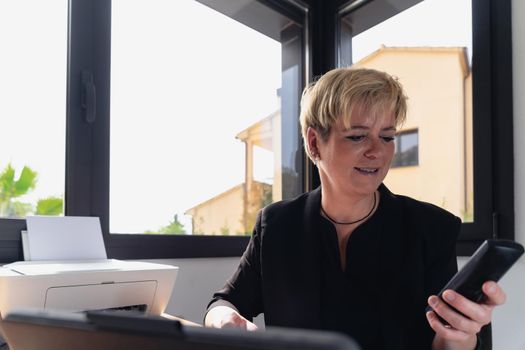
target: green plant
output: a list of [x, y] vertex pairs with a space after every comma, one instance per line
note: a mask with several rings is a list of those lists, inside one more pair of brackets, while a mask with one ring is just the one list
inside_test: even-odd
[[244, 232], [239, 233], [237, 234], [251, 235], [252, 230], [256, 222], [257, 215], [260, 209], [271, 203], [272, 203], [272, 185], [263, 182], [253, 181], [251, 188], [248, 191], [247, 201], [244, 204], [243, 212], [241, 216], [241, 224], [244, 228]]
[[224, 236], [230, 235], [230, 229], [226, 220], [225, 220], [224, 224], [220, 229], [220, 234]]
[[178, 216], [179, 215], [175, 214], [173, 220], [166, 226], [160, 228], [156, 231], [151, 231], [149, 230], [144, 233], [148, 234], [186, 234], [186, 232], [184, 228], [184, 225], [178, 220]]
[[31, 204], [17, 201], [15, 199], [27, 193], [35, 188], [37, 180], [37, 173], [27, 166], [24, 166], [17, 180], [15, 177], [15, 170], [9, 163], [0, 175], [0, 216], [7, 217], [22, 217], [32, 210]]
[[37, 202], [36, 210], [35, 214], [40, 215], [54, 215], [54, 216], [62, 214], [63, 210], [63, 199], [59, 197], [51, 197], [53, 196], [47, 198], [41, 199]]
[[461, 212], [462, 222], [473, 222], [474, 220], [474, 212], [473, 214], [472, 210], [462, 210]]
[[63, 213], [63, 198], [51, 196], [37, 201], [36, 211], [32, 204], [19, 201], [15, 199], [30, 192], [36, 187], [37, 181], [38, 173], [25, 165], [17, 179], [15, 170], [10, 162], [0, 174], [0, 217], [25, 217], [26, 215], [34, 213], [38, 215], [59, 215]]

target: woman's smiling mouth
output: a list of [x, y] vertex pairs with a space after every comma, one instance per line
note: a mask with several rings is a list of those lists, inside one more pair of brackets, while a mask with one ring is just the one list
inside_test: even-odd
[[355, 169], [361, 173], [366, 174], [374, 174], [378, 172], [379, 168], [367, 168], [355, 167]]

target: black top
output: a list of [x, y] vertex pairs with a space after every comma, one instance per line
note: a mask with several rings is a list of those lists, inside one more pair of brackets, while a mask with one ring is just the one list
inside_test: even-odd
[[356, 228], [349, 238], [346, 250], [346, 264], [344, 272], [341, 268], [339, 249], [336, 230], [331, 222], [320, 216], [320, 234], [322, 243], [321, 262], [321, 270], [325, 273], [321, 274], [321, 328], [327, 330], [335, 330], [352, 336], [365, 350], [380, 349], [383, 342], [379, 325], [377, 320], [381, 317], [378, 302], [381, 291], [378, 279], [380, 255], [378, 249], [381, 230], [378, 229], [381, 206], [381, 201], [380, 206], [371, 218]]
[[[434, 205], [391, 193], [385, 186], [380, 185], [380, 207], [369, 220], [353, 233], [349, 246], [349, 268], [344, 275], [337, 275], [334, 264], [339, 267], [338, 253], [328, 254], [327, 249], [334, 249], [336, 242], [323, 243], [325, 238], [334, 239], [333, 235], [321, 236], [334, 228], [320, 218], [321, 188], [292, 199], [271, 204], [260, 212], [251, 239], [236, 271], [223, 288], [215, 293], [208, 307], [225, 304], [235, 308], [249, 320], [263, 312], [267, 326], [342, 330], [360, 340], [366, 346], [392, 350], [430, 349], [434, 334], [425, 317], [428, 296], [439, 292], [457, 270], [455, 245], [461, 222], [457, 217]], [[369, 299], [361, 303], [360, 296]], [[343, 287], [329, 289], [335, 284]], [[343, 307], [353, 312], [342, 312]], [[364, 314], [366, 319], [359, 325]]]

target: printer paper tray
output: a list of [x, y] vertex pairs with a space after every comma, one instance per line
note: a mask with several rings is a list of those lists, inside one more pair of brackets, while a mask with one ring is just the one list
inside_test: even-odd
[[44, 308], [49, 309], [58, 309], [74, 311], [96, 310], [119, 307], [124, 307], [138, 305], [146, 305], [149, 310], [153, 303], [157, 285], [157, 281], [136, 281], [132, 282], [114, 283], [110, 282], [101, 284], [52, 287], [47, 289]]

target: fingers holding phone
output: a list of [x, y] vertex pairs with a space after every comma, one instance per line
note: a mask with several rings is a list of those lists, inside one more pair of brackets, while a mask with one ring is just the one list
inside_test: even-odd
[[448, 289], [442, 293], [442, 298], [435, 296], [431, 296], [428, 301], [435, 314], [442, 318], [443, 325], [462, 330], [468, 333], [472, 332], [476, 333], [486, 324], [490, 323], [492, 316], [492, 312], [495, 306], [503, 304], [506, 298], [505, 293], [497, 283], [490, 281], [484, 284], [483, 289], [485, 293], [484, 301], [478, 303], [470, 300], [455, 291]]
[[488, 281], [483, 284], [482, 289], [486, 299], [486, 304], [493, 305], [501, 305], [505, 303], [506, 299], [506, 295], [503, 289], [499, 285], [499, 284], [493, 281]]
[[476, 303], [451, 290], [446, 290], [442, 295], [443, 299], [436, 296], [432, 296], [427, 300], [433, 311], [428, 311], [426, 315], [430, 327], [435, 331], [436, 335], [434, 339], [435, 346], [432, 348], [439, 349], [449, 348], [451, 344], [455, 344], [462, 349], [470, 349], [474, 348], [477, 342], [477, 335], [485, 324], [489, 323], [491, 319], [494, 306], [490, 306]]
[[469, 345], [476, 344], [476, 335], [483, 326], [491, 322], [493, 309], [506, 302], [506, 294], [497, 282], [511, 267], [524, 252], [524, 247], [515, 242], [500, 240], [486, 240], [478, 249], [464, 266], [446, 285], [438, 294], [429, 297], [426, 315], [429, 325], [437, 333], [434, 342], [442, 345], [436, 345], [436, 349], [446, 348], [452, 343], [456, 344], [461, 343], [460, 348], [473, 348]]

